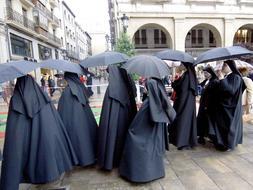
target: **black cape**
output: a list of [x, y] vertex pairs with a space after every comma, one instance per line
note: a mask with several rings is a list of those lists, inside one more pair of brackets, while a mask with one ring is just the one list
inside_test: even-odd
[[168, 133], [167, 124], [171, 124], [177, 114], [170, 104], [164, 87], [161, 81], [158, 81], [154, 79], [150, 79], [147, 83], [148, 95], [141, 108], [137, 114], [130, 127], [128, 131], [127, 137], [119, 170], [120, 175], [125, 178], [131, 181], [136, 182], [146, 182], [154, 180], [162, 177], [165, 175], [163, 159], [165, 153], [165, 149], [169, 150], [168, 149]]
[[197, 87], [197, 83], [195, 71], [193, 66], [185, 65], [187, 70], [180, 78], [172, 83], [172, 86], [176, 93], [176, 98], [173, 106], [177, 114], [176, 118], [173, 123], [169, 131], [170, 142], [174, 145], [179, 148], [186, 147], [194, 147], [197, 143], [197, 134], [196, 107], [196, 103]]
[[89, 105], [89, 102], [87, 96], [87, 92], [86, 88], [79, 79], [77, 74], [67, 72], [64, 76], [66, 81], [68, 82], [68, 86], [64, 90], [60, 98], [58, 105], [58, 110], [68, 133], [74, 149], [78, 159], [78, 164], [81, 166], [86, 166], [92, 164], [96, 161], [96, 136], [97, 124], [95, 118]]
[[61, 119], [57, 111], [52, 103], [50, 103], [49, 97], [45, 94], [31, 76], [23, 76], [25, 77], [18, 78], [10, 104], [6, 128], [6, 132], [3, 155], [0, 189], [7, 190], [17, 190], [19, 186], [19, 183], [28, 183], [37, 184], [46, 183], [58, 179], [62, 173], [71, 169], [74, 164], [76, 164], [76, 158], [70, 141]]
[[98, 165], [103, 169], [110, 170], [114, 167], [118, 167], [125, 141], [127, 131], [130, 124], [135, 116], [137, 111], [134, 94], [133, 82], [131, 82], [131, 78], [127, 75], [125, 70], [113, 65], [108, 66], [109, 74], [109, 85], [106, 91], [103, 103], [99, 126], [98, 131]]
[[213, 135], [213, 122], [215, 122], [214, 114], [216, 111], [217, 99], [218, 97], [217, 92], [217, 88], [216, 90], [218, 83], [219, 83], [218, 78], [214, 71], [211, 67], [209, 67], [204, 70], [211, 74], [211, 78], [209, 80], [205, 80], [205, 82], [209, 81], [207, 85], [204, 84], [203, 87], [201, 95], [199, 109], [197, 119], [197, 132], [198, 136], [202, 137], [206, 137], [210, 135]]
[[216, 118], [215, 116], [216, 123], [215, 130], [216, 142], [217, 144], [229, 149], [234, 149], [237, 145], [242, 143], [243, 135], [242, 107], [242, 94], [245, 89], [245, 85], [241, 76], [239, 72], [235, 67], [234, 63], [227, 64], [231, 68], [232, 72], [225, 78], [220, 81], [217, 91], [219, 95], [216, 112]]

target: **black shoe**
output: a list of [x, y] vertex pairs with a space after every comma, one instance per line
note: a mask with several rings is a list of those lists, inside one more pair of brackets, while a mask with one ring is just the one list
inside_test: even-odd
[[205, 145], [206, 143], [204, 137], [199, 137], [198, 139], [198, 143], [202, 145]]
[[192, 149], [188, 146], [181, 146], [183, 147], [179, 147], [176, 149], [181, 150], [188, 150]]

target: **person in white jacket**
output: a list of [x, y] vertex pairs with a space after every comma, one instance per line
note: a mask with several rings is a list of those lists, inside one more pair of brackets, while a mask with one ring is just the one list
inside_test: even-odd
[[238, 69], [242, 75], [243, 80], [246, 86], [246, 89], [243, 94], [242, 99], [242, 104], [244, 109], [244, 113], [247, 114], [249, 114], [253, 103], [253, 82], [250, 78], [246, 77], [248, 76], [248, 69], [246, 67], [242, 67]]

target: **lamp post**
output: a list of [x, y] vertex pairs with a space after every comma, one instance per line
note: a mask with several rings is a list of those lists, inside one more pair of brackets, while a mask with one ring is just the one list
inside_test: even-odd
[[127, 32], [128, 24], [129, 17], [127, 16], [126, 16], [125, 12], [121, 18], [122, 23], [123, 27], [124, 34], [125, 33]]

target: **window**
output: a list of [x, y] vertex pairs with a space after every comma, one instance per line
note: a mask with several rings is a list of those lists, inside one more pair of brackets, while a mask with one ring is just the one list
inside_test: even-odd
[[66, 10], [64, 10], [64, 17], [66, 18], [67, 17], [66, 12]]
[[191, 41], [192, 39], [192, 44], [196, 44], [196, 30], [192, 30], [191, 32], [192, 34], [192, 38]]
[[33, 57], [32, 44], [32, 42], [26, 39], [25, 39], [13, 34], [10, 34], [11, 46], [12, 54], [22, 56], [29, 57]]
[[141, 35], [142, 39], [141, 37], [142, 41], [141, 39], [142, 43], [143, 44], [147, 44], [146, 31], [144, 28], [142, 31], [141, 29]]
[[159, 29], [155, 29], [154, 32], [154, 42], [155, 44], [159, 44]]
[[214, 37], [212, 31], [209, 30], [209, 43], [213, 44], [214, 42]]
[[63, 37], [61, 37], [61, 45], [63, 45]]
[[52, 49], [39, 44], [38, 45], [39, 55], [39, 59], [42, 60], [44, 60], [52, 58]]
[[201, 29], [199, 30], [198, 31], [198, 44], [202, 44], [203, 42], [203, 30]]
[[55, 49], [55, 59], [59, 59], [59, 54], [58, 50]]
[[162, 31], [161, 32], [161, 44], [166, 44], [167, 42], [165, 33]]

